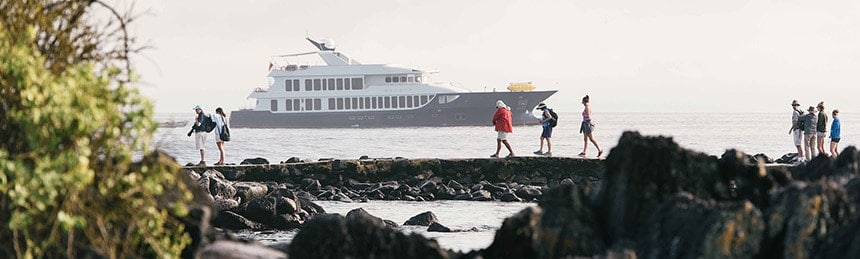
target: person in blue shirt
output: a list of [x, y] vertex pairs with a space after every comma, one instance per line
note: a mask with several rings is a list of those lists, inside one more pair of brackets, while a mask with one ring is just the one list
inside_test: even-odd
[[[540, 103], [536, 108], [542, 111], [542, 115], [539, 121], [542, 125], [542, 132], [540, 138], [540, 149], [533, 154], [540, 155], [551, 156], [552, 145], [551, 142], [551, 137], [553, 128], [551, 125], [551, 120], [555, 120], [555, 119], [548, 110], [548, 108], [545, 103]], [[547, 149], [546, 153], [542, 152], [544, 144], [544, 139], [547, 145]]]
[[833, 118], [831, 126], [830, 137], [831, 138], [830, 147], [831, 156], [835, 158], [838, 156], [838, 144], [841, 138], [841, 123], [838, 117], [839, 113], [839, 109], [834, 109], [832, 112], [832, 118]]

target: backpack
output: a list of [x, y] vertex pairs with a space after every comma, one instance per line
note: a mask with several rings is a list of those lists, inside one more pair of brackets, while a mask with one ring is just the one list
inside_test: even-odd
[[203, 122], [201, 124], [202, 129], [208, 133], [213, 131], [216, 126], [216, 124], [212, 119], [210, 115], [208, 115], [204, 114], [203, 118]]
[[805, 127], [805, 121], [803, 117], [804, 113], [803, 111], [795, 111], [799, 114], [798, 115], [797, 129], [803, 130]]
[[558, 117], [557, 113], [556, 113], [551, 109], [547, 109], [552, 117], [553, 117], [553, 119], [549, 121], [550, 128], [551, 127], [556, 127], [557, 125]]

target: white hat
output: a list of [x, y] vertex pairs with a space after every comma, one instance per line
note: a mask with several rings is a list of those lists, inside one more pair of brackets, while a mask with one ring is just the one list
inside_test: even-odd
[[545, 109], [547, 107], [545, 103], [541, 103], [537, 105], [536, 109]]
[[507, 107], [507, 106], [502, 100], [498, 100], [496, 103], [496, 108], [500, 108]]

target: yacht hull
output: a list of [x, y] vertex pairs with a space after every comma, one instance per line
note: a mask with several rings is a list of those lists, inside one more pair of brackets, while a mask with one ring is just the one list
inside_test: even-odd
[[[232, 111], [230, 118], [230, 126], [234, 128], [375, 128], [398, 127], [429, 127], [452, 126], [490, 126], [492, 117], [496, 110], [495, 106], [496, 100], [502, 100], [512, 109], [513, 125], [530, 125], [538, 123], [537, 115], [533, 114], [535, 106], [557, 92], [553, 91], [502, 92], [476, 92], [439, 94], [425, 106], [409, 110], [366, 110], [344, 111], [284, 112], [257, 111], [248, 109]], [[455, 100], [440, 104], [440, 98], [446, 98], [450, 96], [456, 96]]]

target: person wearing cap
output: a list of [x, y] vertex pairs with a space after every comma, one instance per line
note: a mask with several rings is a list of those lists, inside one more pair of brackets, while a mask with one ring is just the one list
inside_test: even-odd
[[801, 144], [803, 139], [802, 129], [799, 124], [800, 118], [804, 112], [800, 109], [800, 105], [797, 100], [793, 100], [791, 104], [793, 110], [792, 115], [792, 125], [789, 130], [789, 135], [792, 135], [794, 144], [795, 144], [797, 151], [797, 155], [794, 160], [801, 160], [804, 156], [803, 148]]
[[201, 106], [197, 104], [194, 108], [196, 115], [195, 122], [192, 126], [192, 130], [188, 134], [189, 138], [193, 132], [195, 136], [195, 144], [200, 153], [200, 162], [196, 165], [201, 166], [205, 166], [205, 162], [204, 158], [205, 154], [205, 145], [207, 133], [202, 125], [205, 120], [205, 115]]
[[808, 111], [809, 112], [802, 116], [798, 119], [803, 121], [804, 127], [803, 131], [804, 135], [804, 142], [805, 156], [806, 162], [813, 158], [817, 155], [816, 144], [817, 122], [817, 116], [816, 112], [815, 107], [809, 105]]
[[841, 139], [841, 123], [838, 117], [839, 113], [839, 109], [834, 109], [832, 112], [832, 117], [833, 119], [831, 125], [830, 137], [831, 141], [830, 144], [830, 148], [831, 156], [835, 158], [839, 155], [838, 148], [838, 144]]
[[492, 122], [495, 127], [495, 131], [498, 133], [497, 138], [497, 148], [495, 154], [491, 155], [492, 158], [497, 158], [501, 149], [503, 143], [508, 150], [510, 154], [506, 157], [513, 157], [514, 153], [507, 139], [508, 134], [512, 133], [512, 114], [509, 107], [501, 100], [496, 101], [496, 111], [493, 117]]
[[[541, 119], [537, 120], [542, 124], [542, 130], [540, 138], [540, 149], [533, 154], [540, 155], [551, 156], [552, 145], [551, 142], [551, 138], [553, 127], [551, 127], [551, 121], [557, 119], [552, 116], [547, 107], [545, 103], [540, 103], [536, 108], [542, 111]], [[544, 145], [544, 141], [546, 141], [547, 147], [547, 152], [542, 152]]]

